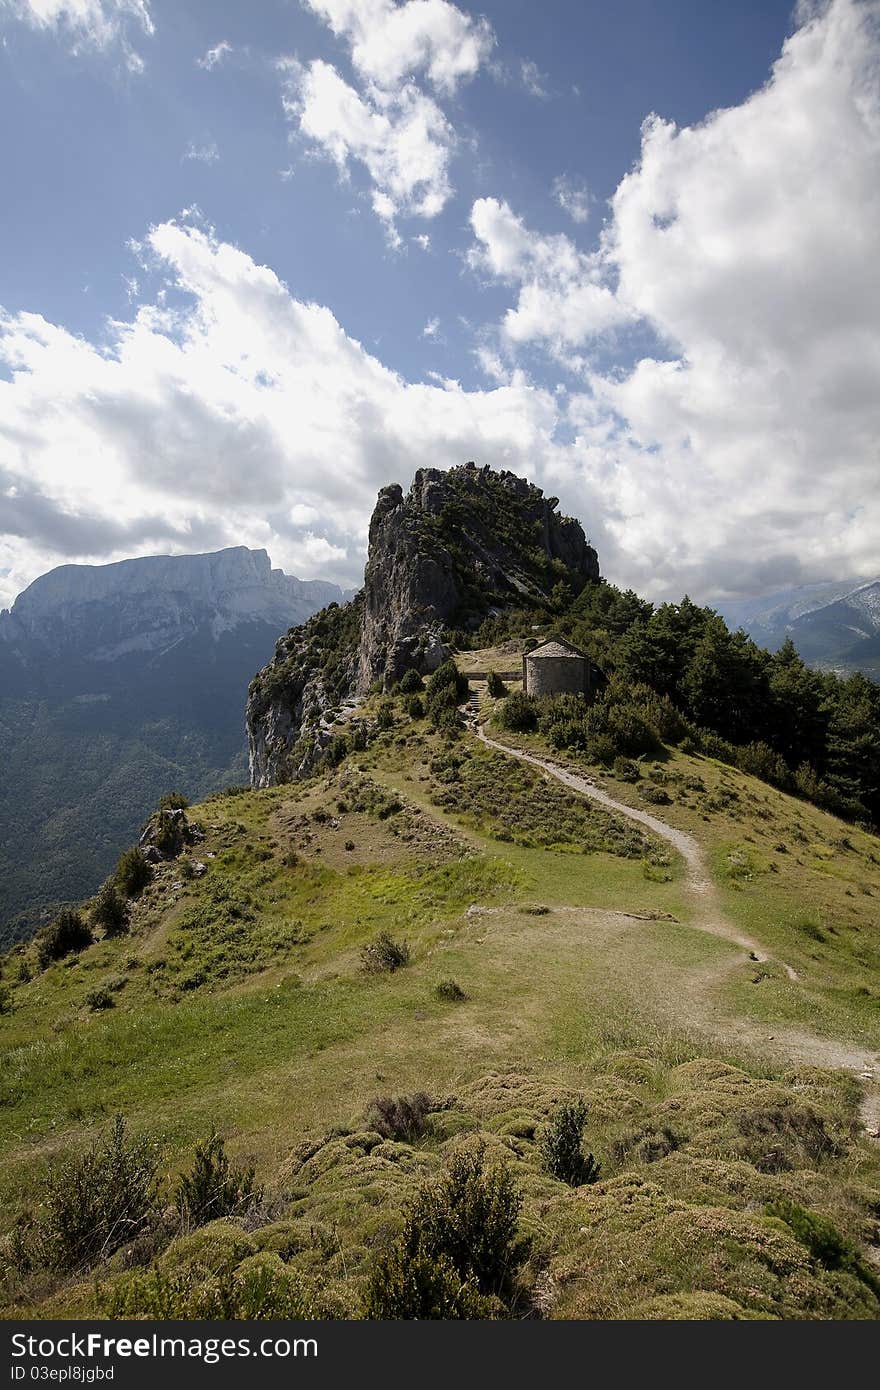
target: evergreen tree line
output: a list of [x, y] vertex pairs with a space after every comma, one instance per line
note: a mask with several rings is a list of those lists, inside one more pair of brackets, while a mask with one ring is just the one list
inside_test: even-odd
[[605, 701], [623, 703], [638, 686], [668, 699], [686, 722], [688, 733], [703, 750], [848, 817], [880, 823], [880, 686], [858, 672], [846, 678], [807, 667], [789, 638], [775, 654], [760, 647], [741, 630], [732, 632], [718, 613], [684, 598], [680, 604], [664, 603], [657, 607], [633, 593], [602, 582], [588, 585], [573, 602], [558, 585], [548, 610], [526, 609], [490, 618], [470, 641], [480, 646], [515, 636], [530, 636], [537, 618], [587, 651], [610, 679]]

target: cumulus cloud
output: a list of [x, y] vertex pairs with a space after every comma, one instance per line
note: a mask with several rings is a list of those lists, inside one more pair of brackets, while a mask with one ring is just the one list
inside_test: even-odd
[[297, 123], [299, 132], [332, 159], [343, 176], [351, 160], [360, 161], [368, 171], [373, 187], [372, 200], [375, 213], [390, 225], [400, 213], [430, 218], [439, 214], [452, 192], [447, 169], [455, 134], [438, 105], [411, 83], [393, 92], [365, 98], [346, 82], [332, 65], [318, 59], [305, 66], [292, 59], [283, 62], [283, 101], [286, 114]]
[[505, 204], [486, 198], [475, 204], [473, 261], [485, 272], [518, 288], [518, 301], [501, 323], [501, 339], [510, 345], [575, 346], [603, 323], [632, 321], [639, 333], [632, 369], [603, 372], [574, 354], [568, 361], [583, 378], [568, 407], [581, 474], [608, 499], [607, 521], [620, 573], [656, 592], [692, 591], [717, 595], [783, 582], [876, 572], [880, 514], [876, 444], [880, 429], [880, 104], [876, 79], [880, 60], [880, 8], [875, 0], [836, 0], [801, 12], [801, 27], [788, 39], [766, 85], [737, 107], [715, 112], [700, 125], [681, 129], [653, 115], [644, 125], [640, 161], [615, 192], [605, 233], [593, 253], [580, 253], [567, 238], [548, 238], [528, 230]]
[[129, 320], [113, 322], [108, 341], [92, 343], [33, 313], [0, 315], [0, 360], [9, 379], [0, 378], [0, 576], [0, 602], [6, 602], [37, 574], [63, 559], [100, 560], [157, 549], [189, 550], [230, 542], [264, 546], [289, 572], [359, 583], [363, 565], [365, 527], [379, 487], [396, 478], [406, 483], [418, 458], [445, 466], [471, 458], [532, 473], [555, 456], [558, 412], [553, 396], [516, 374], [491, 391], [465, 391], [457, 382], [409, 383], [348, 336], [327, 307], [299, 302], [273, 272], [202, 228], [170, 222], [154, 227], [138, 246], [162, 281], [151, 303], [141, 302]]
[[72, 40], [74, 52], [88, 46], [106, 49], [119, 44], [129, 70], [135, 73], [143, 71], [144, 61], [131, 46], [128, 35], [132, 29], [150, 37], [155, 31], [148, 0], [0, 0], [0, 19], [4, 12], [26, 22], [35, 29], [65, 31]]
[[585, 255], [567, 235], [541, 235], [531, 232], [505, 201], [484, 197], [473, 204], [470, 221], [476, 240], [467, 257], [472, 268], [519, 288], [517, 305], [506, 312], [500, 329], [509, 344], [541, 342], [560, 356], [628, 320], [630, 314], [625, 303], [607, 283], [607, 267], [601, 251]]
[[399, 216], [436, 217], [452, 195], [448, 166], [457, 142], [455, 132], [436, 98], [452, 96], [460, 83], [474, 76], [490, 52], [495, 40], [488, 22], [474, 19], [446, 0], [310, 0], [302, 3], [346, 43], [358, 86], [346, 81], [335, 66], [319, 59], [306, 63], [287, 58], [278, 64], [283, 76], [282, 99], [286, 114], [309, 147], [332, 159], [343, 176], [354, 162], [363, 165], [371, 181], [373, 211], [384, 221], [392, 246], [403, 244], [394, 224]]
[[460, 82], [473, 77], [492, 51], [495, 40], [489, 21], [471, 17], [447, 0], [407, 0], [402, 5], [393, 0], [303, 0], [303, 4], [350, 45], [352, 65], [363, 80], [385, 90], [392, 90], [421, 73], [437, 92], [452, 96]]

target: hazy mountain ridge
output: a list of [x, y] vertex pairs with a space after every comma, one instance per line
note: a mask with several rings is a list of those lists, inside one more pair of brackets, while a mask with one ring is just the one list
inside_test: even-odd
[[0, 925], [23, 913], [22, 931], [45, 906], [92, 891], [163, 791], [175, 784], [193, 798], [246, 777], [243, 709], [249, 679], [271, 653], [278, 633], [346, 594], [333, 583], [299, 580], [272, 567], [267, 552], [241, 546], [206, 555], [137, 558], [105, 566], [63, 566], [35, 580], [0, 617], [0, 758], [4, 771], [0, 793]]
[[777, 649], [788, 636], [793, 640], [804, 660], [814, 666], [843, 671], [862, 671], [875, 679], [880, 678], [880, 577], [861, 581], [806, 586], [781, 591], [753, 599], [719, 604], [718, 609], [729, 623], [743, 627], [755, 641], [772, 649]]

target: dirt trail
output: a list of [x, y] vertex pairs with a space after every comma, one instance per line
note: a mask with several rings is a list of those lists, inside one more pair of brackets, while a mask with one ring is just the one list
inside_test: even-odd
[[[481, 727], [475, 725], [475, 731], [482, 742], [497, 751], [530, 764], [571, 789], [599, 803], [608, 809], [639, 823], [672, 845], [682, 856], [687, 866], [687, 891], [696, 900], [699, 910], [691, 925], [698, 929], [726, 939], [748, 951], [759, 961], [768, 961], [767, 953], [752, 939], [740, 931], [726, 916], [721, 908], [716, 889], [708, 874], [703, 852], [694, 837], [671, 826], [649, 813], [616, 800], [590, 780], [550, 761], [500, 743], [489, 737]], [[798, 979], [795, 970], [784, 962], [779, 962], [791, 980]]]
[[[614, 812], [637, 822], [674, 847], [682, 856], [687, 866], [686, 886], [696, 908], [690, 926], [729, 941], [747, 951], [757, 961], [768, 961], [768, 955], [757, 943], [739, 930], [723, 911], [717, 890], [711, 879], [703, 850], [692, 836], [671, 826], [650, 813], [618, 801], [586, 777], [552, 761], [496, 741], [487, 734], [478, 722], [479, 704], [473, 695], [463, 710], [469, 727], [486, 746], [531, 765], [579, 794], [586, 796]], [[741, 1019], [733, 1023], [734, 1030], [753, 1046], [798, 1064], [850, 1071], [858, 1077], [864, 1088], [861, 1116], [865, 1130], [873, 1138], [880, 1138], [880, 1056], [856, 1045], [848, 1045], [800, 1031], [781, 1029], [771, 1035], [761, 1032], [753, 1025]], [[797, 972], [787, 963], [779, 961], [790, 981], [798, 980]]]

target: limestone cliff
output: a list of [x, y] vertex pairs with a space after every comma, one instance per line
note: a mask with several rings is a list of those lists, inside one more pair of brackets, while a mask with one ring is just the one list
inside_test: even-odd
[[419, 469], [407, 495], [397, 483], [381, 490], [370, 524], [368, 557], [362, 594], [343, 608], [333, 605], [280, 639], [274, 659], [252, 682], [247, 712], [252, 783], [261, 787], [308, 773], [330, 740], [331, 719], [342, 704], [363, 694], [375, 683], [392, 684], [410, 667], [429, 673], [445, 658], [455, 633], [473, 632], [488, 615], [513, 607], [544, 604], [560, 582], [573, 594], [600, 577], [597, 558], [577, 520], [556, 515], [557, 500], [514, 474], [467, 465], [448, 470]]

